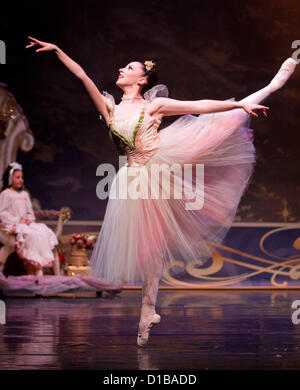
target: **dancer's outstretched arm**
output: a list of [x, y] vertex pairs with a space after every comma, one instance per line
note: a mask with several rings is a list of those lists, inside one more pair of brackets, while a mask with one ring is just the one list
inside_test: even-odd
[[247, 113], [257, 117], [258, 115], [254, 110], [262, 109], [265, 116], [267, 116], [265, 110], [270, 108], [258, 104], [252, 103], [245, 101], [231, 101], [212, 100], [182, 101], [168, 98], [158, 97], [152, 103], [151, 112], [148, 112], [153, 115], [155, 113], [159, 115], [166, 116], [176, 115], [191, 114], [200, 114], [220, 112], [227, 111], [234, 109], [240, 108], [244, 109]]
[[53, 44], [41, 41], [35, 38], [29, 36], [30, 44], [26, 46], [26, 49], [35, 46], [39, 45], [41, 47], [35, 51], [37, 52], [44, 51], [55, 51], [55, 52], [62, 63], [77, 77], [81, 80], [84, 86], [89, 94], [95, 105], [98, 110], [104, 118], [107, 124], [109, 123], [109, 112], [106, 103], [106, 99], [103, 95], [99, 90], [95, 84], [87, 75], [83, 68], [73, 60], [57, 46]]

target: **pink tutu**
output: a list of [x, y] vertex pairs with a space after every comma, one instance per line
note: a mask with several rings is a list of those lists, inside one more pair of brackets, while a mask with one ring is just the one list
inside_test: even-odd
[[[147, 274], [155, 274], [164, 265], [177, 265], [178, 261], [195, 262], [201, 265], [208, 261], [216, 246], [222, 242], [231, 225], [241, 198], [245, 191], [252, 175], [255, 161], [255, 153], [252, 130], [246, 126], [250, 116], [240, 108], [226, 112], [201, 115], [183, 115], [159, 132], [149, 118], [145, 116], [135, 140], [136, 149], [132, 151], [127, 148], [128, 161], [143, 161], [142, 165], [136, 163], [122, 166], [114, 177], [110, 190], [110, 195], [100, 233], [91, 258], [91, 264], [95, 277], [99, 277], [109, 283], [131, 283], [142, 282]], [[140, 197], [124, 196], [131, 184], [138, 189]], [[183, 164], [191, 164], [193, 173], [182, 180]], [[173, 164], [171, 186], [171, 196], [165, 193], [165, 183], [170, 182], [170, 168]], [[153, 175], [153, 167], [160, 163], [160, 176]], [[204, 175], [197, 175], [197, 164], [203, 164]], [[157, 145], [154, 154], [149, 158], [149, 151], [153, 150], [153, 142]], [[109, 103], [114, 104], [113, 98], [106, 92]], [[148, 195], [157, 192], [158, 187], [160, 192], [157, 198]], [[184, 196], [178, 198], [174, 194], [183, 194], [184, 181]], [[115, 129], [118, 123], [120, 133], [122, 128], [119, 122], [115, 122]], [[190, 199], [194, 195], [195, 203]]]

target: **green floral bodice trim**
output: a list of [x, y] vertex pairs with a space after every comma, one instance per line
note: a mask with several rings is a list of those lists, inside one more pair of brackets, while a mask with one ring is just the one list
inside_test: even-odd
[[144, 118], [145, 108], [147, 103], [145, 101], [145, 103], [140, 114], [140, 116], [138, 121], [134, 129], [133, 134], [132, 141], [130, 141], [116, 130], [112, 125], [112, 120], [114, 112], [115, 107], [114, 106], [111, 114], [111, 117], [109, 125], [109, 128], [111, 131], [113, 133], [118, 137], [132, 150], [136, 149], [135, 141], [136, 135], [141, 126], [142, 122]]

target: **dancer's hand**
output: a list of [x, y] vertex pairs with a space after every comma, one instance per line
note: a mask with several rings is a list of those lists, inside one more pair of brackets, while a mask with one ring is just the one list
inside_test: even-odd
[[247, 113], [252, 115], [258, 117], [258, 114], [253, 110], [257, 110], [259, 109], [263, 110], [263, 114], [264, 114], [266, 118], [267, 116], [266, 110], [270, 108], [269, 107], [263, 106], [258, 104], [246, 102], [240, 102], [241, 104], [241, 108], [243, 108]]
[[41, 46], [40, 48], [36, 50], [36, 52], [45, 51], [51, 51], [57, 49], [57, 46], [53, 44], [41, 41], [35, 38], [28, 36], [28, 37], [30, 40], [31, 41], [30, 44], [25, 47], [26, 49], [35, 46]]

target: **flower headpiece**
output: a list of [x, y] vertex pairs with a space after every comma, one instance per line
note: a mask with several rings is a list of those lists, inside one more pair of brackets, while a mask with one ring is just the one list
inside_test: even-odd
[[151, 60], [147, 60], [149, 61], [145, 61], [144, 64], [146, 68], [147, 71], [150, 71], [153, 67], [155, 64], [156, 63]]
[[12, 177], [15, 170], [23, 170], [22, 167], [22, 165], [16, 162], [13, 162], [8, 165], [11, 167], [11, 168], [9, 172], [8, 186], [9, 185], [13, 184], [12, 183]]

